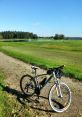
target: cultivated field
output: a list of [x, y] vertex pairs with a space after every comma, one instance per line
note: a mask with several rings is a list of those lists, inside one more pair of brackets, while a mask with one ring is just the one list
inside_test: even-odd
[[62, 65], [62, 64], [66, 65], [64, 71], [66, 75], [77, 79], [82, 80], [82, 41], [80, 40], [65, 40], [63, 41], [40, 41], [24, 42], [0, 42], [0, 51], [1, 51], [11, 56], [19, 59], [27, 63], [35, 64], [41, 67], [46, 68]]
[[[64, 77], [60, 80], [66, 83], [70, 88], [72, 93], [72, 102], [70, 108], [66, 111], [62, 113], [58, 113], [52, 112], [52, 110], [49, 105], [48, 100], [48, 94], [49, 90], [52, 85], [52, 84], [49, 83], [42, 91], [40, 96], [44, 98], [40, 98], [40, 103], [37, 103], [35, 99], [37, 98], [35, 97], [31, 98], [33, 99], [28, 98], [24, 98], [22, 92], [20, 91], [20, 87], [19, 82], [20, 84], [20, 78], [25, 74], [31, 74], [31, 65], [25, 63], [37, 64], [35, 65], [39, 66], [43, 68], [46, 68], [58, 66], [64, 64], [66, 65], [64, 69], [65, 74], [73, 78], [75, 78], [81, 80], [82, 80], [82, 41], [74, 41], [68, 40], [70, 41], [42, 41], [22, 42], [0, 42], [0, 89], [0, 117], [47, 117], [82, 117], [82, 82], [77, 80], [71, 79], [68, 77]], [[46, 73], [46, 71], [42, 69], [39, 69], [37, 74]], [[22, 61], [12, 58], [13, 57], [18, 58], [18, 59], [22, 60]], [[6, 56], [8, 55], [12, 56], [12, 57]]]

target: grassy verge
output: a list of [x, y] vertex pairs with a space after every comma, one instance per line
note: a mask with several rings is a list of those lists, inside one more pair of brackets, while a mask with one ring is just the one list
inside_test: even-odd
[[9, 93], [5, 91], [5, 85], [4, 81], [5, 77], [1, 71], [0, 72], [0, 117], [33, 117], [33, 112], [31, 111], [32, 110], [27, 107], [25, 107], [19, 103], [15, 97], [9, 94], [7, 94]]
[[34, 64], [43, 68], [47, 68], [46, 69], [50, 67], [58, 66], [63, 64], [67, 66], [65, 68], [64, 70], [65, 74], [70, 77], [76, 78], [77, 79], [82, 80], [82, 41], [78, 41], [72, 40], [74, 41], [69, 40], [71, 41], [60, 41], [40, 42], [36, 41], [30, 42], [24, 43], [26, 42], [1, 42], [0, 45], [0, 50], [5, 53], [9, 55], [10, 56], [14, 57], [23, 61], [27, 63], [29, 63]]
[[3, 91], [3, 86], [5, 85], [4, 82], [4, 77], [3, 73], [0, 72], [0, 117], [6, 117], [10, 116], [8, 117], [12, 116], [12, 110], [11, 103], [8, 97], [8, 94], [7, 93]]

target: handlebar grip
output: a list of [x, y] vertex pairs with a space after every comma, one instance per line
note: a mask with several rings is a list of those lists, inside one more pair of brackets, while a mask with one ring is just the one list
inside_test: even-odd
[[63, 65], [57, 68], [62, 69], [65, 67], [65, 66], [66, 65]]

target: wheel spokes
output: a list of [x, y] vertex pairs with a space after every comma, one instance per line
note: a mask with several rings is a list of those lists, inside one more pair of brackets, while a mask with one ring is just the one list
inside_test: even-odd
[[68, 108], [71, 102], [71, 93], [69, 88], [65, 83], [61, 83], [60, 85], [61, 91], [62, 96], [59, 95], [57, 90], [58, 90], [55, 84], [54, 86], [53, 86], [50, 91], [49, 97], [49, 101], [52, 108], [54, 110], [58, 112], [62, 112]]

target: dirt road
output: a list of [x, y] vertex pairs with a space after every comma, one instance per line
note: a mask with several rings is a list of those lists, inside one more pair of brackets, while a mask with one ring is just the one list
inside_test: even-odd
[[[67, 78], [62, 78], [61, 80], [65, 82], [70, 88], [72, 92], [72, 102], [70, 108], [66, 111], [62, 113], [60, 113], [52, 112], [52, 110], [49, 105], [48, 101], [47, 97], [48, 99], [48, 92], [51, 85], [48, 84], [43, 90], [41, 94], [42, 97], [40, 97], [40, 103], [36, 103], [35, 101], [31, 101], [29, 104], [29, 105], [31, 109], [34, 113], [35, 117], [45, 117], [43, 116], [48, 117], [82, 117], [82, 82], [77, 81], [73, 79]], [[18, 91], [20, 91], [20, 87], [19, 84], [21, 76], [28, 73], [31, 74], [31, 65], [27, 64], [23, 62], [8, 56], [0, 52], [0, 69], [4, 72], [6, 76], [6, 80], [5, 81], [7, 86]], [[38, 70], [38, 74], [45, 73], [46, 73], [46, 71], [42, 69], [39, 68]], [[26, 102], [27, 104], [29, 103], [27, 102]], [[11, 95], [10, 93], [9, 95]]]

